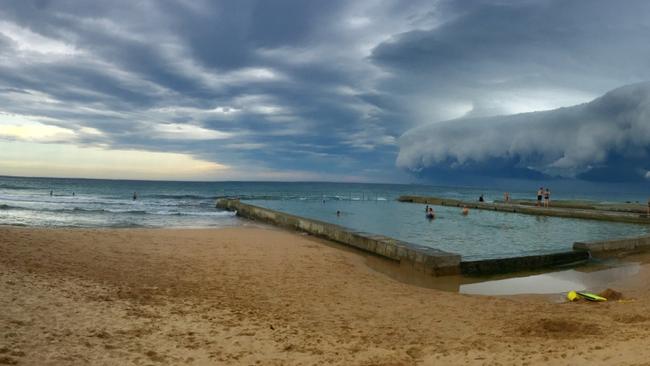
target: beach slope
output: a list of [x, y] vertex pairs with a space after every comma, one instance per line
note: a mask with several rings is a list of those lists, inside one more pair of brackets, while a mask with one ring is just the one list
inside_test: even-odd
[[[273, 229], [247, 228], [166, 230], [160, 229], [47, 229], [0, 227], [0, 364], [37, 365], [241, 365], [379, 365], [595, 363], [636, 364], [650, 360], [650, 325], [648, 285], [625, 293], [634, 300], [608, 303], [554, 303], [545, 297], [498, 297], [462, 295], [403, 284], [368, 267], [364, 255], [332, 246], [311, 237]], [[639, 276], [648, 280], [648, 269], [644, 266]]]

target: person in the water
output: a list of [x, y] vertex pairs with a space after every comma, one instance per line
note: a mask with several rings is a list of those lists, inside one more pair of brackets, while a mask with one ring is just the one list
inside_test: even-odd
[[462, 215], [467, 216], [469, 214], [469, 210], [467, 206], [463, 206], [462, 212], [461, 210]]
[[133, 195], [133, 200], [136, 200], [137, 198], [137, 192], [134, 192]]
[[427, 210], [426, 216], [428, 219], [432, 219], [435, 218], [435, 214], [432, 207], [428, 207], [428, 212]]

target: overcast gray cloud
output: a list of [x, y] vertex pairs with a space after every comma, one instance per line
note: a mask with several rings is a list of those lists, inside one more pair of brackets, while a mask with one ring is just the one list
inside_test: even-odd
[[[0, 124], [11, 126], [28, 123], [52, 127], [35, 139], [44, 143], [68, 143], [106, 148], [177, 152], [236, 168], [241, 174], [248, 167], [286, 178], [377, 180], [405, 180], [394, 164], [398, 153], [397, 138], [412, 127], [463, 116], [475, 117], [549, 109], [585, 102], [620, 85], [650, 80], [650, 50], [646, 46], [650, 25], [650, 5], [644, 1], [627, 1], [619, 5], [608, 1], [399, 1], [395, 0], [331, 1], [128, 1], [96, 2], [53, 0], [5, 1], [0, 9], [0, 113]], [[26, 131], [14, 131], [0, 138], [24, 139]]]
[[114, 2], [110, 4], [69, 1], [6, 1], [0, 12], [0, 88], [0, 106], [3, 112], [33, 119], [43, 124], [75, 129], [92, 128], [97, 132], [75, 140], [77, 144], [97, 144], [114, 148], [180, 152], [234, 166], [281, 171], [304, 171], [333, 177], [354, 175], [358, 178], [388, 180], [395, 172], [394, 165], [396, 131], [385, 128], [381, 119], [381, 109], [364, 98], [372, 89], [381, 71], [367, 59], [372, 47], [396, 33], [427, 25], [419, 13], [433, 8], [425, 2], [415, 2], [408, 6], [397, 6], [396, 2], [358, 2], [275, 1], [201, 2], [168, 1]]

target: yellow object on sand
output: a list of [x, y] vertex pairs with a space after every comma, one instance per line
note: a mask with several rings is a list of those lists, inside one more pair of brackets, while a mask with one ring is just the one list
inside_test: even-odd
[[594, 301], [598, 302], [607, 301], [607, 298], [591, 293], [585, 292], [576, 292], [579, 296], [586, 299], [590, 301]]
[[607, 299], [598, 295], [590, 293], [585, 292], [581, 292], [571, 291], [567, 293], [567, 299], [570, 301], [575, 301], [581, 299], [585, 299], [591, 301], [596, 301], [598, 302], [603, 301], [607, 301]]
[[573, 301], [577, 300], [579, 296], [578, 295], [575, 291], [571, 291], [567, 293], [567, 298], [569, 301]]

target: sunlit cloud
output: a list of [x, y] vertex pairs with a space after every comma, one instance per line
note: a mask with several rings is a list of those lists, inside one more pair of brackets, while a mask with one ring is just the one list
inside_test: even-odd
[[4, 124], [0, 125], [0, 138], [11, 139], [15, 139], [24, 141], [43, 142], [69, 141], [77, 135], [71, 130], [54, 126], [49, 126], [37, 123], [25, 123], [21, 124]]
[[0, 21], [0, 33], [14, 42], [16, 50], [20, 52], [34, 52], [42, 55], [53, 56], [61, 55], [72, 56], [81, 52], [74, 47], [64, 42], [46, 37], [10, 22], [6, 21]]
[[169, 123], [167, 124], [158, 124], [154, 125], [151, 134], [152, 137], [157, 138], [177, 140], [204, 140], [225, 139], [230, 137], [233, 135], [230, 133], [207, 129], [202, 127], [184, 124]]
[[[52, 125], [44, 124], [38, 121], [50, 119], [46, 117], [19, 115], [11, 114], [0, 112], [0, 139], [7, 139], [36, 142], [46, 142], [69, 141], [73, 140], [78, 136], [73, 130]], [[94, 129], [94, 132], [100, 132]]]

